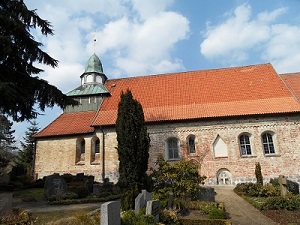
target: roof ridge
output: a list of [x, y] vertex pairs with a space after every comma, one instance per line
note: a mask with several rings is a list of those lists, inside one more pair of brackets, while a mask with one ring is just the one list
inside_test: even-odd
[[271, 63], [262, 63], [260, 64], [256, 64], [241, 66], [226, 67], [218, 68], [194, 70], [177, 72], [164, 73], [156, 74], [142, 75], [138, 75], [130, 77], [124, 77], [112, 79], [108, 79], [107, 82], [110, 82], [122, 80], [139, 79], [151, 77], [162, 76], [185, 74], [196, 72], [216, 71], [225, 70], [231, 70], [241, 68], [245, 68], [261, 66], [264, 66], [271, 65], [272, 67]]

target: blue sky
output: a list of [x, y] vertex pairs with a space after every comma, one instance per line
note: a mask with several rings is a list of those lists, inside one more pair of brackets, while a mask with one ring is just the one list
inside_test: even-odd
[[[253, 0], [249, 1], [235, 0], [110, 0], [50, 0], [24, 0], [29, 9], [36, 9], [39, 16], [51, 22], [55, 35], [46, 37], [35, 31], [33, 33], [36, 39], [44, 44], [44, 50], [59, 61], [59, 67], [54, 69], [40, 65], [45, 71], [39, 76], [66, 93], [80, 85], [79, 77], [84, 71], [85, 64], [90, 56], [95, 52], [102, 61], [105, 75], [110, 79], [135, 76], [217, 68], [264, 63], [270, 62], [278, 73], [300, 72], [300, 0]], [[36, 119], [42, 129], [63, 112], [60, 108], [55, 107], [46, 111]], [[16, 140], [20, 140], [24, 135], [28, 123], [14, 123]]]

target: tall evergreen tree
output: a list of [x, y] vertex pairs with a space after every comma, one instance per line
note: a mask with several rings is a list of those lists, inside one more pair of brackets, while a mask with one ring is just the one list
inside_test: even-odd
[[116, 123], [116, 129], [118, 145], [117, 149], [118, 153], [119, 161], [119, 175], [120, 175], [118, 184], [124, 188], [134, 189], [136, 185], [139, 189], [144, 188], [147, 182], [147, 176], [146, 172], [148, 168], [149, 149], [150, 145], [150, 139], [145, 124], [144, 115], [143, 111], [142, 106], [138, 101], [134, 99], [130, 90], [127, 90], [126, 93], [121, 92], [121, 98], [118, 107], [118, 115]]
[[28, 176], [32, 176], [33, 174], [34, 163], [35, 145], [35, 141], [33, 136], [39, 131], [38, 125], [36, 121], [35, 120], [29, 123], [32, 125], [26, 129], [28, 130], [25, 133], [24, 142], [21, 141], [21, 150], [19, 151], [18, 160], [18, 164], [22, 164], [25, 168]]
[[63, 108], [67, 105], [71, 104], [75, 105], [77, 102], [69, 98], [53, 85], [48, 84], [48, 82], [35, 76], [44, 70], [33, 65], [36, 63], [40, 63], [54, 67], [58, 66], [58, 61], [54, 59], [41, 49], [42, 44], [35, 40], [30, 31], [38, 27], [42, 35], [53, 35], [53, 31], [49, 22], [40, 18], [37, 14], [35, 10], [29, 10], [22, 0], [0, 0], [0, 90], [0, 113], [11, 116], [16, 121], [21, 121], [35, 118], [39, 114], [33, 105], [37, 104], [40, 110], [44, 111], [45, 107], [53, 107], [55, 104]]
[[17, 148], [15, 145], [15, 138], [13, 134], [15, 131], [16, 130], [12, 130], [12, 127], [13, 123], [8, 120], [5, 116], [0, 114], [0, 169], [6, 167], [13, 157], [13, 150], [16, 150]]

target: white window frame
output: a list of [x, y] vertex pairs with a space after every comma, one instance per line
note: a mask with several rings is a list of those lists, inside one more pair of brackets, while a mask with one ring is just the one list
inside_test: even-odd
[[[174, 137], [170, 137], [172, 138], [168, 138], [166, 142], [166, 156], [167, 160], [174, 161], [172, 160], [176, 161], [174, 160], [180, 160], [180, 150], [179, 139]], [[175, 157], [175, 153], [174, 151], [177, 151], [177, 156], [179, 157]], [[173, 151], [172, 155], [172, 158], [170, 155], [170, 151]], [[171, 143], [174, 146], [170, 146]]]

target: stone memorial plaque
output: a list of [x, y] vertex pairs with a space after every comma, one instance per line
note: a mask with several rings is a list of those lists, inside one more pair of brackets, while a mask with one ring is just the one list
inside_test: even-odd
[[54, 175], [47, 176], [45, 182], [44, 190], [47, 197], [60, 199], [63, 196], [67, 193], [67, 184], [65, 180], [58, 174], [52, 174]]

